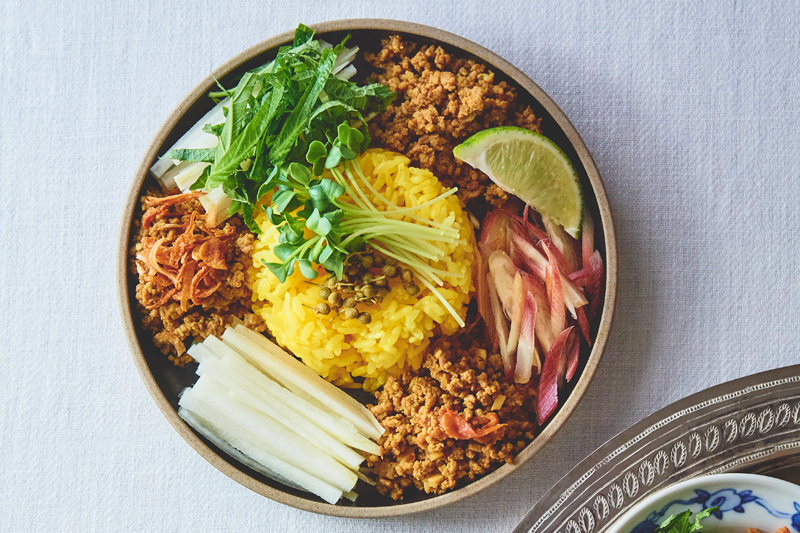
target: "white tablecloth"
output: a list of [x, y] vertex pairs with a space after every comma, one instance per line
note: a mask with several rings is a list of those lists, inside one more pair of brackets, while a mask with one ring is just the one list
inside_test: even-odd
[[[800, 178], [800, 78], [800, 5], [796, 2], [667, 2], [635, 3], [497, 2], [495, 6], [479, 1], [228, 2], [3, 0], [0, 10], [0, 177], [3, 192], [0, 225], [0, 531], [505, 531], [511, 529], [539, 497], [598, 445], [646, 415], [686, 395], [733, 378], [798, 362], [800, 353]], [[142, 385], [124, 341], [115, 293], [115, 251], [121, 209], [133, 174], [148, 143], [174, 106], [215, 66], [262, 39], [304, 23], [356, 17], [387, 17], [434, 25], [480, 43], [517, 65], [555, 99], [582, 134], [603, 176], [614, 214], [620, 253], [618, 308], [605, 357], [585, 398], [559, 435], [519, 472], [480, 495], [433, 513], [379, 521], [358, 521], [318, 516], [279, 505], [236, 484], [201, 459], [167, 423]]]

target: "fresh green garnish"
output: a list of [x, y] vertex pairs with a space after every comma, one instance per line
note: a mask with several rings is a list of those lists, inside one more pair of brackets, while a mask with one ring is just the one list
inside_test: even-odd
[[701, 521], [720, 509], [717, 507], [713, 507], [704, 510], [692, 517], [693, 513], [689, 510], [679, 514], [670, 516], [653, 532], [655, 533], [693, 533], [702, 529]]
[[[272, 250], [281, 263], [264, 263], [282, 282], [293, 273], [296, 264], [306, 278], [313, 279], [318, 275], [313, 267], [314, 263], [320, 264], [338, 277], [342, 278], [344, 261], [348, 254], [363, 247], [369, 241], [374, 248], [414, 269], [424, 281], [439, 285], [441, 272], [429, 266], [425, 260], [442, 260], [444, 252], [433, 244], [437, 242], [452, 244], [460, 239], [458, 230], [416, 217], [414, 212], [455, 193], [455, 187], [416, 207], [402, 208], [390, 202], [373, 187], [362, 171], [357, 161], [348, 161], [345, 165], [331, 169], [334, 180], [314, 178], [308, 168], [293, 163], [289, 175], [293, 182], [291, 187], [279, 186], [266, 213], [270, 221], [280, 231], [279, 244]], [[363, 191], [368, 191], [383, 204], [381, 211]], [[292, 214], [288, 208], [296, 201], [304, 208]], [[314, 235], [306, 239], [304, 229], [312, 231]], [[350, 200], [341, 198], [346, 192]], [[399, 220], [402, 216], [411, 220]]]
[[[232, 201], [230, 215], [240, 213], [252, 232], [260, 232], [252, 217], [257, 203], [265, 194], [278, 187], [283, 194], [275, 194], [282, 202], [272, 210], [277, 214], [288, 213], [303, 207], [302, 194], [290, 195], [293, 190], [306, 191], [321, 183], [312, 181], [312, 176], [320, 176], [325, 168], [332, 168], [344, 160], [352, 160], [368, 146], [370, 141], [365, 117], [381, 111], [396, 97], [389, 88], [381, 84], [357, 85], [334, 75], [337, 57], [344, 50], [347, 37], [333, 48], [314, 39], [314, 31], [300, 24], [291, 46], [281, 47], [274, 62], [244, 74], [235, 88], [210, 93], [216, 99], [231, 98], [225, 108], [225, 123], [214, 126], [205, 126], [204, 130], [220, 138], [216, 148], [171, 150], [165, 157], [183, 161], [211, 163], [191, 189], [211, 190], [219, 186]], [[304, 224], [313, 210], [293, 220], [293, 225]]]
[[[454, 188], [417, 207], [401, 207], [393, 204], [372, 187], [356, 159], [370, 144], [366, 119], [384, 110], [396, 95], [382, 84], [360, 85], [335, 77], [337, 58], [345, 49], [346, 38], [336, 46], [323, 45], [305, 25], [298, 26], [292, 46], [281, 47], [274, 62], [244, 74], [236, 87], [211, 93], [212, 98], [226, 100], [225, 123], [202, 128], [219, 139], [216, 148], [170, 150], [164, 157], [190, 162], [211, 163], [190, 189], [207, 191], [220, 187], [232, 201], [230, 215], [239, 213], [253, 233], [261, 233], [254, 219], [254, 211], [261, 208], [280, 233], [277, 245], [272, 250], [279, 262], [263, 262], [282, 283], [297, 267], [308, 280], [318, 277], [317, 264], [341, 279], [346, 258], [367, 244], [414, 270], [422, 284], [431, 289], [462, 326], [464, 322], [435, 287], [444, 284], [440, 276], [453, 274], [431, 267], [429, 261], [443, 260], [446, 254], [436, 243], [456, 244], [460, 238], [458, 230], [414, 215], [416, 211], [456, 192]], [[321, 177], [328, 168], [333, 179]], [[381, 209], [364, 193], [368, 190]]]

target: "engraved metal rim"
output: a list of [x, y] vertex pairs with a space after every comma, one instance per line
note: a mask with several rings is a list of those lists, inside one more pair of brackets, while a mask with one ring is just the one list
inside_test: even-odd
[[612, 524], [642, 500], [679, 481], [702, 475], [748, 470], [766, 473], [788, 464], [797, 465], [800, 454], [800, 364], [750, 376], [716, 386], [681, 400], [650, 416], [613, 438], [578, 465], [537, 502], [516, 528], [514, 532], [546, 533], [607, 533]]
[[132, 182], [123, 212], [117, 250], [117, 289], [123, 328], [137, 369], [154, 401], [170, 423], [187, 443], [216, 468], [232, 479], [252, 490], [277, 502], [315, 513], [352, 518], [382, 518], [426, 511], [446, 505], [475, 494], [508, 476], [534, 455], [554, 436], [577, 406], [595, 373], [608, 337], [615, 308], [617, 275], [617, 248], [610, 207], [598, 170], [583, 140], [563, 112], [543, 90], [518, 69], [492, 52], [466, 39], [439, 29], [414, 23], [384, 19], [350, 19], [309, 25], [319, 33], [364, 30], [389, 30], [434, 39], [472, 54], [512, 79], [544, 107], [564, 133], [576, 152], [585, 170], [595, 197], [605, 238], [606, 260], [606, 276], [605, 299], [597, 335], [585, 367], [572, 392], [545, 429], [519, 454], [514, 465], [505, 464], [493, 472], [472, 483], [449, 493], [418, 502], [380, 507], [342, 507], [304, 499], [271, 487], [247, 475], [208, 447], [179, 417], [159, 387], [145, 359], [135, 331], [131, 304], [128, 289], [127, 253], [132, 223], [132, 213], [151, 164], [168, 135], [191, 106], [214, 86], [215, 79], [220, 79], [240, 65], [291, 40], [294, 31], [289, 31], [266, 40], [233, 57], [198, 84], [172, 112], [149, 145]]

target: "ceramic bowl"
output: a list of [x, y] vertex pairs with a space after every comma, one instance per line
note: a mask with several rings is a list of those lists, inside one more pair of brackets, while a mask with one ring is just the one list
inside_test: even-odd
[[588, 456], [557, 483], [534, 505], [515, 529], [513, 533], [609, 533], [628, 511], [655, 494], [686, 480], [726, 473], [764, 474], [800, 485], [800, 364], [751, 375], [714, 386], [679, 400], [648, 416], [611, 439]]
[[702, 533], [745, 533], [749, 527], [764, 533], [772, 533], [785, 526], [794, 533], [800, 532], [800, 486], [775, 478], [753, 474], [729, 473], [698, 477], [672, 485], [650, 496], [632, 508], [609, 529], [609, 533], [651, 533], [668, 517], [689, 509], [695, 514], [709, 508], [719, 508], [703, 521]]
[[[147, 172], [155, 160], [211, 108], [212, 102], [206, 95], [215, 85], [215, 78], [229, 86], [245, 72], [270, 61], [276, 54], [278, 47], [292, 41], [293, 31], [273, 37], [241, 53], [217, 69], [197, 86], [175, 109], [153, 139], [132, 182], [122, 219], [118, 251], [118, 294], [125, 333], [137, 367], [148, 390], [163, 413], [188, 444], [223, 473], [252, 490], [276, 501], [312, 512], [358, 518], [392, 516], [428, 510], [446, 505], [478, 492], [512, 473], [542, 448], [562, 426], [573, 411], [592, 379], [607, 340], [615, 303], [617, 274], [617, 253], [610, 208], [597, 168], [580, 136], [564, 114], [550, 98], [522, 72], [495, 54], [461, 37], [423, 25], [379, 19], [330, 21], [312, 26], [320, 37], [330, 42], [338, 42], [347, 32], [362, 50], [379, 51], [381, 39], [397, 33], [418, 43], [440, 45], [462, 57], [472, 58], [489, 66], [499, 78], [518, 88], [520, 100], [529, 105], [542, 120], [543, 131], [565, 151], [581, 177], [587, 207], [593, 215], [596, 227], [596, 247], [604, 257], [606, 270], [605, 298], [600, 315], [592, 326], [597, 333], [590, 353], [584, 355], [578, 377], [564, 393], [559, 409], [538, 435], [517, 457], [513, 465], [505, 464], [493, 472], [461, 488], [440, 496], [415, 495], [400, 503], [383, 497], [375, 491], [363, 490], [356, 504], [330, 505], [308, 494], [285, 487], [260, 475], [222, 453], [187, 426], [177, 415], [177, 403], [180, 392], [195, 382], [194, 365], [176, 369], [157, 349], [138, 326], [134, 304], [135, 276], [130, 275], [127, 267], [133, 212], [143, 187], [152, 182]], [[364, 62], [358, 58], [355, 64], [361, 72]]]

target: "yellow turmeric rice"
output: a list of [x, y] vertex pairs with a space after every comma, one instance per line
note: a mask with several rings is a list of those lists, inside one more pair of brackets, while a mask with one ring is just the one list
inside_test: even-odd
[[[382, 386], [390, 375], [400, 376], [407, 367], [419, 369], [434, 333], [448, 335], [457, 332], [459, 325], [440, 300], [425, 286], [416, 296], [409, 296], [399, 279], [390, 279], [390, 292], [381, 302], [371, 306], [359, 302], [357, 310], [370, 312], [373, 321], [367, 324], [335, 314], [317, 316], [313, 309], [320, 301], [318, 284], [323, 284], [328, 275], [320, 268], [320, 276], [311, 283], [296, 269], [283, 284], [261, 263], [277, 261], [271, 250], [278, 242], [279, 232], [262, 212], [255, 218], [262, 231], [255, 243], [252, 274], [253, 310], [262, 317], [278, 342], [320, 375], [340, 387], [362, 387], [354, 378], [363, 378], [363, 388], [372, 391]], [[414, 212], [417, 216], [458, 229], [460, 238], [456, 244], [436, 243], [446, 254], [445, 260], [428, 262], [434, 267], [453, 274], [440, 276], [444, 284], [436, 288], [464, 320], [472, 286], [472, 266], [474, 258], [474, 232], [462, 203], [454, 194]], [[410, 159], [396, 153], [378, 149], [371, 149], [357, 158], [364, 174], [377, 190], [399, 207], [417, 206], [447, 191], [430, 171], [409, 166]], [[369, 198], [380, 210], [383, 204], [373, 197]]]

